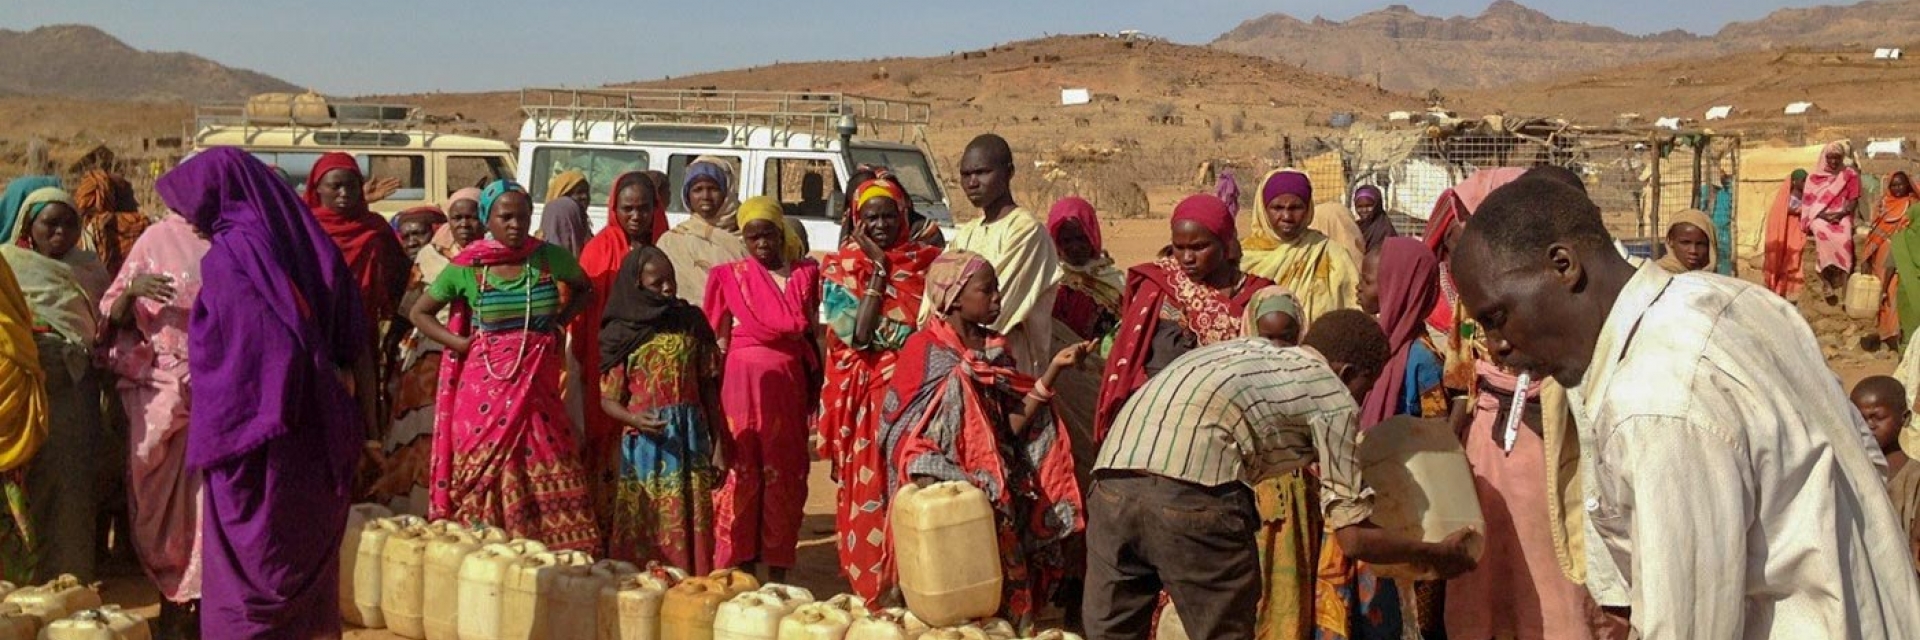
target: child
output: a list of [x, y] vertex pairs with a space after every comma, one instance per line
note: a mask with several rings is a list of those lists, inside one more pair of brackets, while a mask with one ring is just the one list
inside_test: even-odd
[[1916, 569], [1920, 571], [1920, 537], [1913, 534], [1920, 529], [1916, 516], [1920, 516], [1920, 465], [1909, 464], [1909, 456], [1900, 446], [1899, 435], [1912, 416], [1905, 389], [1900, 382], [1890, 376], [1875, 376], [1862, 380], [1853, 390], [1850, 398], [1862, 414], [1887, 461], [1891, 477], [1889, 490], [1899, 521], [1907, 525], [1910, 545], [1914, 548]]

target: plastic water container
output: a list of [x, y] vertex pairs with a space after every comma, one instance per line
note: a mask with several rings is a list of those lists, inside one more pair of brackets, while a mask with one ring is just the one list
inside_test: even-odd
[[864, 618], [854, 620], [849, 627], [846, 640], [914, 640], [931, 629], [905, 608], [889, 608], [874, 613]]
[[428, 524], [415, 518], [409, 521], [397, 518], [392, 521], [400, 527], [389, 535], [384, 546], [380, 607], [388, 629], [396, 635], [413, 640], [424, 640], [425, 559], [427, 548], [434, 535]]
[[[1023, 638], [1018, 640], [1085, 640], [1082, 636], [1073, 633], [1058, 629], [1047, 629], [1027, 638]], [[1165, 636], [1160, 636], [1164, 640]]]
[[365, 523], [392, 516], [391, 511], [384, 505], [366, 503], [353, 505], [349, 510], [346, 526], [341, 540], [338, 601], [342, 618], [349, 625], [367, 627], [367, 622], [356, 604], [355, 580], [361, 559], [359, 552]]
[[487, 544], [504, 543], [508, 538], [503, 530], [492, 528], [469, 530], [456, 526], [450, 530], [431, 539], [426, 545], [422, 608], [423, 630], [427, 640], [458, 640], [460, 614], [459, 599], [461, 566], [465, 559]]
[[[660, 616], [663, 602], [668, 590], [686, 577], [684, 572], [654, 564], [644, 571], [615, 571], [625, 567], [609, 566], [616, 561], [603, 561], [594, 567], [594, 571], [611, 578], [599, 595], [599, 640], [658, 640], [661, 636]], [[616, 563], [630, 567], [628, 563]]]
[[80, 611], [67, 618], [51, 622], [41, 635], [42, 640], [151, 640], [151, 632], [147, 621], [138, 615], [123, 611], [118, 606], [108, 605], [95, 609]]
[[704, 577], [690, 578], [670, 588], [662, 602], [660, 616], [661, 640], [714, 640], [715, 619], [720, 606], [737, 595], [758, 588], [758, 581], [752, 576], [735, 570], [723, 570]]
[[39, 618], [25, 612], [16, 604], [5, 603], [0, 605], [0, 640], [36, 640], [42, 623]]
[[844, 640], [854, 619], [853, 614], [846, 609], [830, 603], [813, 603], [800, 606], [780, 621], [777, 640]]
[[9, 594], [4, 601], [18, 606], [24, 612], [38, 619], [41, 624], [65, 618], [84, 610], [99, 608], [103, 604], [100, 595], [92, 588], [82, 583], [73, 575], [62, 575], [54, 580], [42, 585], [19, 589]]
[[[602, 591], [613, 582], [610, 572], [598, 570], [598, 565], [580, 564], [562, 564], [553, 570], [551, 584], [547, 585], [542, 601], [543, 616], [548, 620], [546, 637], [552, 640], [596, 640], [599, 629], [599, 599]], [[631, 567], [629, 563], [619, 563]]]
[[1850, 275], [1847, 284], [1844, 305], [1847, 316], [1857, 319], [1870, 319], [1877, 317], [1882, 295], [1882, 280], [1878, 276], [1860, 273]]
[[782, 620], [802, 605], [813, 603], [813, 597], [806, 590], [785, 585], [770, 584], [758, 590], [741, 594], [719, 606], [714, 624], [713, 640], [777, 640]]
[[[1358, 450], [1364, 481], [1376, 491], [1371, 522], [1399, 536], [1430, 542], [1439, 542], [1464, 527], [1484, 532], [1484, 520], [1466, 455], [1457, 436], [1445, 421], [1399, 416], [1376, 425], [1365, 434]], [[1410, 565], [1375, 565], [1371, 565], [1376, 574], [1395, 579], [1430, 580], [1438, 577], [1430, 571]], [[1476, 543], [1471, 553], [1477, 559], [1481, 550]]]
[[997, 618], [988, 618], [976, 621], [974, 625], [979, 627], [988, 637], [997, 640], [1014, 640], [1018, 634], [1012, 624], [1005, 620]]
[[467, 556], [460, 566], [457, 596], [458, 615], [457, 632], [459, 640], [501, 640], [502, 589], [507, 575], [526, 547], [507, 543], [487, 545]]
[[[546, 605], [550, 603], [554, 585], [561, 569], [568, 567], [590, 568], [592, 560], [586, 553], [577, 551], [537, 553], [523, 556], [515, 562], [506, 575], [501, 612], [501, 635], [504, 640], [524, 640], [545, 639], [551, 623], [550, 610]], [[597, 588], [593, 594], [597, 599]]]
[[918, 640], [1006, 640], [1009, 636], [998, 636], [989, 634], [987, 630], [978, 625], [971, 624], [935, 628], [920, 635]]
[[994, 615], [1000, 609], [1003, 579], [993, 512], [986, 493], [965, 482], [941, 482], [922, 488], [910, 483], [899, 491], [892, 506], [891, 518], [899, 583], [908, 608], [920, 619], [934, 626], [948, 626]]
[[821, 603], [827, 606], [847, 612], [852, 621], [870, 616], [870, 612], [867, 600], [857, 595], [851, 594], [839, 594]]
[[352, 580], [353, 602], [364, 628], [381, 630], [387, 626], [381, 607], [384, 565], [384, 552], [387, 539], [410, 522], [395, 518], [384, 518], [367, 521], [359, 532], [360, 540]]

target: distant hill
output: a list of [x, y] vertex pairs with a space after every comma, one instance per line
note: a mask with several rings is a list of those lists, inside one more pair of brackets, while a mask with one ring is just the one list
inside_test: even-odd
[[228, 67], [189, 53], [141, 51], [96, 28], [82, 25], [55, 25], [24, 32], [0, 30], [0, 82], [0, 96], [31, 96], [102, 100], [182, 101], [195, 102], [241, 100], [256, 93], [300, 91], [300, 87], [261, 73]]
[[1920, 0], [1878, 0], [1850, 5], [1781, 10], [1757, 21], [1731, 23], [1711, 37], [1674, 30], [1639, 37], [1606, 27], [1563, 21], [1510, 0], [1497, 0], [1478, 16], [1445, 18], [1422, 15], [1403, 5], [1394, 5], [1340, 22], [1316, 17], [1310, 22], [1279, 13], [1248, 20], [1211, 43], [1216, 48], [1288, 61], [1314, 71], [1378, 83], [1389, 90], [1415, 92], [1430, 89], [1483, 89], [1656, 60], [1695, 58], [1795, 45], [1828, 46], [1855, 44], [1866, 46], [1898, 46], [1920, 38]]

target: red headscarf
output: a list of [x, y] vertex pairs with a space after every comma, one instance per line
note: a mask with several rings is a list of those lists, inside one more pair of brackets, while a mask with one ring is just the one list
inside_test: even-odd
[[1409, 356], [1412, 346], [1426, 330], [1423, 316], [1440, 297], [1438, 258], [1418, 241], [1408, 238], [1388, 238], [1381, 248], [1377, 278], [1380, 297], [1379, 322], [1387, 337], [1392, 355], [1363, 404], [1360, 425], [1365, 429], [1396, 415], [1404, 389]]
[[1077, 223], [1089, 240], [1096, 255], [1103, 251], [1103, 241], [1095, 207], [1084, 199], [1077, 196], [1069, 196], [1056, 202], [1051, 208], [1047, 221], [1047, 228], [1057, 248], [1062, 230], [1069, 223]]
[[[624, 227], [619, 223], [617, 210], [621, 191], [635, 183], [655, 199], [649, 245], [655, 243], [667, 229], [664, 203], [659, 200], [653, 178], [643, 172], [635, 171], [622, 174], [615, 179], [609, 194], [607, 223], [582, 249], [580, 264], [592, 287], [591, 299], [569, 327], [570, 347], [583, 376], [596, 376], [600, 370], [599, 333], [603, 316], [621, 265], [634, 246]], [[619, 426], [600, 409], [600, 393], [597, 377], [582, 381], [583, 403], [587, 408], [584, 428], [591, 462], [597, 463], [609, 458], [601, 454], [619, 432]], [[590, 471], [602, 471], [596, 466]]]
[[1234, 218], [1225, 203], [1215, 196], [1206, 194], [1198, 194], [1187, 197], [1176, 206], [1169, 225], [1176, 225], [1184, 221], [1196, 222], [1205, 228], [1229, 248], [1229, 256], [1237, 256], [1239, 243]]
[[321, 201], [318, 187], [325, 175], [337, 170], [350, 172], [357, 182], [364, 184], [364, 177], [353, 157], [345, 153], [331, 152], [321, 156], [312, 167], [307, 178], [305, 200], [322, 228], [340, 250], [362, 293], [365, 308], [370, 319], [377, 323], [396, 314], [411, 268], [411, 263], [392, 228], [362, 202], [355, 210], [337, 211]]
[[1453, 288], [1450, 273], [1443, 268], [1449, 256], [1444, 245], [1455, 221], [1464, 223], [1494, 190], [1518, 179], [1526, 173], [1527, 169], [1506, 167], [1480, 170], [1442, 194], [1435, 204], [1423, 235], [1424, 245], [1442, 264], [1442, 282], [1443, 294], [1432, 307], [1427, 318], [1428, 324], [1443, 332], [1451, 332], [1454, 325], [1454, 308], [1453, 295], [1445, 293]]

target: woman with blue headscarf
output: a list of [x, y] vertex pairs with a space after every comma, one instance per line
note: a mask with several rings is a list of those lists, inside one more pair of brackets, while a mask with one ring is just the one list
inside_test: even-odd
[[734, 186], [727, 169], [716, 163], [702, 160], [687, 165], [682, 197], [692, 215], [658, 239], [658, 248], [668, 256], [675, 266], [678, 295], [697, 306], [705, 302], [700, 298], [705, 293], [709, 273], [714, 267], [748, 258], [747, 250], [737, 231], [727, 227], [726, 218]]
[[[429, 286], [409, 314], [413, 325], [426, 337], [444, 346], [431, 457], [430, 517], [467, 523], [482, 522], [507, 530], [512, 535], [539, 540], [554, 549], [597, 551], [600, 538], [588, 494], [589, 476], [581, 460], [572, 421], [562, 400], [563, 329], [591, 298], [591, 284], [570, 251], [531, 236], [532, 200], [523, 187], [502, 179], [488, 186], [479, 197], [478, 216], [493, 237], [468, 245]], [[450, 322], [442, 323], [437, 314], [451, 304]]]

